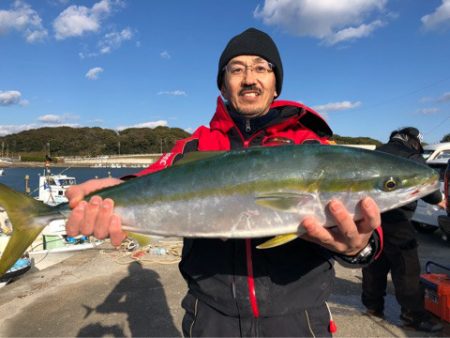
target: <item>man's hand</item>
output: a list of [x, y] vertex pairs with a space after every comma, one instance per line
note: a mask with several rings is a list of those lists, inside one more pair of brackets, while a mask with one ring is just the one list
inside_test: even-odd
[[381, 219], [379, 209], [376, 203], [369, 196], [360, 201], [361, 210], [363, 218], [359, 221], [355, 223], [352, 217], [341, 202], [337, 200], [333, 200], [328, 204], [328, 208], [332, 216], [335, 218], [337, 227], [327, 228], [321, 226], [314, 217], [306, 217], [301, 224], [307, 232], [300, 237], [306, 240], [316, 243], [332, 251], [349, 256], [355, 255], [367, 245], [374, 229], [381, 225]]
[[109, 237], [113, 246], [119, 246], [126, 237], [126, 235], [121, 229], [121, 220], [119, 216], [114, 213], [114, 201], [110, 199], [103, 200], [100, 196], [92, 196], [88, 202], [84, 201], [85, 196], [100, 189], [116, 185], [122, 183], [123, 181], [113, 178], [90, 180], [78, 185], [71, 186], [66, 192], [66, 195], [69, 200], [69, 205], [73, 210], [68, 219], [66, 225], [66, 231], [68, 236], [78, 236], [80, 233], [86, 236], [94, 235], [97, 239], [103, 239]]

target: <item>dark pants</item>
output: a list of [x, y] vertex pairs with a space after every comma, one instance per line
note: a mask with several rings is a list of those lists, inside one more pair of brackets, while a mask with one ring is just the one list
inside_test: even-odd
[[385, 242], [383, 251], [380, 257], [362, 270], [363, 278], [362, 291], [362, 303], [369, 309], [382, 311], [384, 308], [384, 296], [386, 295], [387, 279], [388, 272], [391, 272], [391, 276], [395, 289], [395, 295], [398, 302], [401, 306], [402, 312], [406, 311], [410, 311], [419, 315], [424, 312], [424, 298], [423, 289], [420, 283], [420, 265], [417, 248], [417, 243], [415, 239], [409, 239], [402, 242], [398, 241], [394, 243], [390, 242], [388, 236], [385, 236]]
[[186, 311], [182, 324], [183, 334], [186, 337], [283, 337], [331, 337], [328, 327], [330, 318], [326, 304], [318, 307], [283, 316], [271, 317], [248, 318], [230, 317], [220, 312], [200, 301], [192, 295], [188, 294], [181, 304]]

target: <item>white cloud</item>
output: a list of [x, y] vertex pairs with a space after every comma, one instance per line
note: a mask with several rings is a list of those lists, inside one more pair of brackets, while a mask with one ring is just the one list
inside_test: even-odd
[[435, 100], [431, 97], [423, 97], [419, 99], [419, 102], [422, 103], [427, 103]]
[[[46, 124], [55, 125], [68, 125], [67, 121], [71, 120], [75, 120], [79, 119], [79, 116], [76, 116], [69, 113], [67, 113], [62, 115], [50, 114], [43, 115], [39, 117], [38, 118], [38, 122], [39, 121]], [[69, 124], [72, 125], [74, 124]]]
[[62, 122], [63, 120], [64, 119], [60, 116], [58, 115], [49, 114], [41, 116], [37, 119], [41, 122], [46, 123], [56, 123], [58, 124]]
[[99, 76], [99, 74], [103, 72], [104, 70], [103, 68], [99, 67], [95, 67], [91, 69], [85, 74], [85, 77], [91, 80], [97, 80]]
[[133, 33], [129, 27], [128, 27], [119, 32], [112, 32], [105, 35], [103, 39], [99, 42], [99, 49], [101, 54], [106, 54], [111, 52], [112, 50], [117, 49], [120, 47], [123, 41], [131, 40], [133, 36]]
[[105, 122], [104, 120], [99, 118], [96, 118], [89, 121], [89, 122], [95, 125], [100, 125], [104, 123]]
[[31, 8], [31, 6], [22, 1], [16, 0], [12, 5], [10, 10], [0, 10], [0, 35], [5, 34], [12, 30], [22, 32], [27, 42], [33, 43], [36, 42], [41, 41], [46, 38], [48, 34], [46, 29], [42, 25], [42, 20], [37, 12]]
[[46, 127], [56, 127], [65, 126], [74, 127], [72, 128], [80, 127], [80, 125], [76, 124], [63, 124], [45, 125], [34, 123], [30, 124], [14, 125], [0, 125], [0, 136], [3, 136], [11, 134], [18, 133], [22, 131], [40, 128], [45, 126]]
[[48, 0], [49, 3], [54, 6], [65, 5], [66, 5], [71, 1], [69, 0]]
[[33, 124], [30, 124], [26, 125], [0, 125], [0, 136], [3, 136], [20, 132], [26, 130], [34, 129], [37, 128], [37, 125]]
[[102, 0], [90, 7], [71, 5], [66, 9], [54, 20], [53, 25], [56, 39], [62, 40], [71, 37], [78, 37], [90, 32], [97, 32], [100, 30], [102, 21], [111, 14], [113, 7], [119, 2], [110, 0]]
[[379, 20], [375, 20], [369, 24], [362, 24], [357, 27], [351, 27], [343, 29], [337, 32], [333, 35], [329, 37], [326, 41], [327, 44], [333, 45], [343, 41], [356, 39], [360, 38], [367, 37], [376, 29], [385, 25], [385, 23]]
[[116, 129], [120, 131], [125, 129], [132, 128], [151, 128], [151, 129], [155, 128], [159, 126], [168, 126], [168, 122], [165, 120], [157, 120], [159, 121], [146, 122], [129, 126], [120, 126], [116, 128]]
[[447, 92], [443, 94], [438, 100], [440, 102], [449, 102], [450, 100], [450, 92]]
[[423, 108], [419, 110], [419, 113], [424, 115], [428, 115], [436, 113], [440, 111], [440, 109], [436, 108]]
[[178, 96], [187, 96], [187, 93], [185, 91], [181, 90], [176, 90], [172, 91], [161, 91], [157, 93], [157, 95], [161, 95]]
[[299, 36], [307, 36], [317, 38], [328, 44], [332, 45], [340, 42], [369, 36], [372, 32], [386, 24], [384, 20], [380, 19], [388, 0], [313, 0], [265, 0], [263, 7], [258, 6], [254, 12], [254, 16], [263, 20], [265, 24], [279, 27], [292, 34]]
[[450, 26], [450, 0], [443, 0], [440, 6], [436, 8], [434, 12], [430, 14], [423, 16], [421, 19], [423, 26], [426, 30], [432, 30], [437, 29], [445, 25]]
[[34, 43], [36, 42], [43, 41], [48, 35], [47, 31], [45, 30], [37, 30], [33, 31], [31, 30], [27, 30], [26, 33], [26, 41], [30, 43]]
[[14, 90], [10, 90], [12, 91], [0, 91], [0, 106], [8, 106], [17, 104], [22, 105], [27, 105], [29, 101], [22, 99], [21, 98], [21, 92]]
[[323, 113], [339, 111], [357, 108], [361, 105], [360, 101], [353, 102], [347, 101], [343, 101], [341, 102], [337, 102], [311, 107], [321, 113]]
[[171, 55], [168, 53], [169, 52], [165, 50], [160, 53], [160, 57], [163, 59], [171, 59]]

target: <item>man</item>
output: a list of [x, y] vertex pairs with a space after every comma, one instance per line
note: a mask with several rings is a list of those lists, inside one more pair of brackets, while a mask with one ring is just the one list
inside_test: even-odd
[[[418, 202], [414, 202], [403, 207], [386, 212], [382, 214], [382, 226], [384, 237], [384, 246], [381, 256], [367, 267], [363, 268], [363, 281], [362, 302], [368, 308], [367, 312], [378, 317], [383, 317], [384, 303], [384, 297], [386, 293], [387, 277], [390, 270], [395, 290], [396, 299], [401, 306], [401, 319], [418, 330], [431, 332], [442, 331], [442, 325], [434, 321], [424, 308], [424, 295], [420, 285], [420, 268], [415, 231], [410, 221]], [[392, 131], [388, 143], [381, 146], [376, 150], [426, 163], [423, 159], [422, 136], [417, 128], [410, 127]], [[425, 202], [442, 206], [442, 195], [439, 190], [423, 198]]]
[[[363, 220], [356, 225], [351, 216], [338, 200], [331, 201], [328, 207], [336, 222], [337, 227], [333, 229], [323, 228], [312, 216], [301, 222], [307, 233], [301, 238], [279, 247], [267, 250], [257, 250], [256, 246], [268, 239], [227, 240], [217, 239], [185, 239], [179, 268], [188, 285], [188, 293], [183, 300], [182, 305], [186, 312], [182, 325], [184, 336], [330, 336], [330, 314], [326, 301], [330, 293], [334, 276], [332, 261], [334, 257], [354, 266], [370, 262], [379, 249], [379, 236], [374, 230], [381, 223], [378, 207], [372, 199], [366, 198], [361, 201]], [[318, 143], [326, 144], [332, 133], [325, 121], [315, 112], [302, 104], [286, 101], [274, 101], [282, 90], [283, 70], [278, 50], [274, 42], [266, 33], [250, 28], [230, 40], [220, 57], [218, 70], [217, 83], [225, 102], [219, 97], [216, 112], [208, 128], [203, 126], [197, 129], [191, 137], [177, 142], [171, 153], [165, 154], [159, 161], [136, 175], [144, 175], [170, 166], [187, 151], [200, 151], [228, 150], [257, 146], [273, 146], [285, 144]], [[88, 193], [107, 185], [118, 184], [120, 180], [107, 179], [87, 182], [70, 189], [67, 194], [74, 210], [66, 225], [68, 234], [93, 234], [101, 239], [110, 236], [112, 244], [117, 245], [126, 237], [120, 229], [120, 218], [113, 213], [113, 201], [95, 196], [88, 203], [80, 200]]]

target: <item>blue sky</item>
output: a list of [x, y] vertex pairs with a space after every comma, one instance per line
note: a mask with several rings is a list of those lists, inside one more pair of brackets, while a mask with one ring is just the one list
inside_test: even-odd
[[129, 127], [163, 125], [182, 128], [190, 132], [200, 125], [208, 125], [214, 111], [219, 92], [216, 86], [217, 63], [223, 49], [231, 37], [252, 26], [269, 33], [277, 43], [282, 57], [285, 74], [281, 99], [299, 101], [321, 112], [336, 134], [347, 136], [366, 136], [385, 141], [394, 128], [412, 125], [422, 130], [426, 143], [434, 143], [450, 132], [450, 0], [405, 1], [401, 0], [267, 0], [263, 1], [221, 0], [98, 0], [94, 1], [42, 0], [0, 1], [0, 135], [46, 126], [96, 126], [118, 130]]

